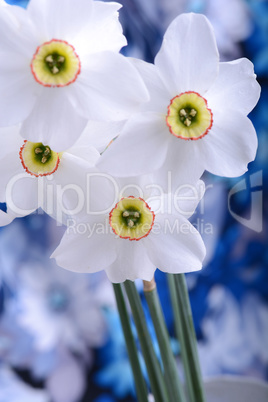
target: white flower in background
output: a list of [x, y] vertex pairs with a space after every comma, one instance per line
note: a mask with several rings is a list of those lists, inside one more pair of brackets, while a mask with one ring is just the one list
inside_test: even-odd
[[122, 46], [127, 45], [118, 18], [118, 10], [121, 6], [117, 3], [107, 3], [90, 0], [77, 0], [75, 3], [63, 0], [30, 0], [26, 10], [13, 6], [4, 6], [0, 2], [0, 55], [2, 62], [0, 68], [0, 126], [8, 126], [22, 122], [21, 135], [29, 141], [47, 143], [58, 152], [70, 147], [80, 135], [88, 120], [116, 121], [126, 119], [140, 103], [148, 99], [148, 95], [140, 76], [128, 60], [118, 53]]
[[242, 313], [243, 321], [245, 328], [244, 333], [251, 350], [252, 354], [252, 361], [259, 364], [263, 366], [263, 373], [265, 373], [265, 369], [268, 363], [268, 351], [267, 347], [268, 331], [268, 307], [264, 300], [260, 296], [253, 292], [250, 292], [247, 296], [243, 302], [242, 307]]
[[208, 310], [202, 324], [202, 328], [204, 335], [204, 341], [199, 343], [199, 350], [201, 367], [204, 376], [218, 375], [228, 373], [235, 373], [238, 375], [257, 375], [262, 365], [264, 374], [268, 362], [267, 343], [268, 327], [267, 323], [268, 313], [268, 308], [258, 296], [250, 291], [242, 300], [240, 304], [228, 289], [220, 286], [214, 286], [211, 290], [208, 296]]
[[33, 388], [29, 385], [23, 382], [10, 368], [5, 365], [0, 365], [0, 387], [1, 391], [0, 396], [0, 402], [49, 402], [50, 400], [49, 394], [43, 390], [38, 390]]
[[[36, 348], [34, 344], [32, 335], [23, 328], [18, 322], [18, 315], [20, 308], [16, 300], [5, 298], [5, 308], [0, 321], [0, 357], [2, 361], [17, 369], [25, 370], [29, 370], [32, 374], [34, 378], [42, 380], [50, 375], [53, 369], [60, 364], [60, 354], [58, 348], [45, 351], [41, 351]], [[12, 291], [16, 290], [12, 287]]]
[[[53, 348], [40, 350], [36, 346], [35, 333], [34, 335], [25, 328], [19, 325], [18, 318], [21, 314], [20, 297], [18, 300], [12, 299], [5, 300], [5, 309], [0, 322], [0, 355], [1, 361], [17, 369], [29, 371], [35, 380], [40, 380], [44, 382], [44, 387], [49, 395], [49, 401], [60, 402], [75, 402], [81, 399], [86, 387], [86, 369], [91, 367], [93, 361], [90, 348], [82, 350], [80, 354], [72, 351], [68, 344], [58, 342]], [[6, 402], [13, 401], [12, 397], [14, 398], [14, 402], [22, 400], [23, 389], [16, 389], [16, 384], [10, 384], [10, 389], [5, 382], [0, 378], [1, 390], [0, 401]], [[31, 401], [32, 400], [36, 402], [38, 394], [31, 392], [30, 386], [27, 400], [27, 389], [25, 383], [25, 401]], [[11, 393], [11, 385], [13, 385], [13, 390]], [[0, 376], [2, 373], [0, 364]], [[32, 274], [34, 276], [34, 268]]]
[[[106, 210], [93, 210], [86, 215], [76, 216], [68, 227], [60, 244], [51, 256], [56, 259], [58, 265], [71, 271], [84, 272], [93, 272], [104, 270], [111, 281], [115, 283], [122, 282], [128, 279], [133, 280], [138, 279], [151, 280], [157, 267], [164, 272], [179, 273], [193, 271], [201, 269], [203, 259], [205, 255], [205, 248], [200, 235], [187, 219], [194, 211], [196, 206], [203, 194], [201, 182], [197, 184], [199, 191], [195, 188], [196, 197], [186, 197], [192, 194], [189, 189], [185, 190], [179, 208], [172, 204], [172, 208], [168, 207], [168, 200], [173, 200], [172, 194], [162, 194], [157, 197], [152, 195], [148, 187], [143, 191], [135, 183], [128, 180], [119, 184], [119, 191], [117, 201], [108, 186], [95, 183], [94, 197], [97, 205], [106, 198]], [[178, 209], [184, 212], [179, 214]]]
[[247, 169], [247, 164], [255, 158], [257, 143], [255, 130], [247, 115], [255, 105], [260, 95], [260, 88], [253, 70], [252, 63], [245, 58], [228, 63], [220, 63], [213, 30], [205, 16], [197, 14], [184, 14], [174, 20], [165, 34], [162, 46], [155, 60], [155, 65], [133, 59], [133, 63], [142, 76], [150, 94], [150, 101], [140, 106], [140, 112], [132, 116], [125, 125], [120, 135], [99, 160], [99, 167], [119, 176], [136, 175], [156, 171], [159, 184], [162, 177], [166, 180], [167, 172], [171, 171], [178, 182], [195, 182], [205, 170], [218, 175], [230, 177], [242, 175]]
[[[92, 366], [94, 358], [91, 348], [98, 347], [100, 342], [106, 342], [106, 317], [101, 309], [115, 305], [112, 287], [105, 274], [87, 275], [77, 275], [52, 266], [47, 264], [47, 257], [41, 258], [42, 242], [33, 240], [38, 231], [40, 236], [49, 239], [50, 246], [57, 244], [60, 237], [61, 227], [55, 227], [55, 223], [52, 219], [46, 218], [47, 223], [41, 226], [29, 235], [29, 226], [40, 225], [40, 219], [44, 224], [44, 216], [34, 214], [27, 222], [28, 231], [23, 220], [16, 220], [13, 224], [1, 231], [0, 248], [0, 283], [2, 274], [3, 283], [16, 296], [5, 298], [4, 309], [1, 316], [0, 325], [0, 359], [13, 367], [31, 372], [33, 378], [44, 381], [45, 386], [50, 395], [50, 400], [57, 402], [72, 402], [80, 400], [86, 385], [86, 370]], [[9, 401], [8, 396], [5, 402]]]
[[[213, 258], [216, 250], [217, 245], [220, 240], [225, 222], [226, 200], [226, 183], [220, 180], [218, 181], [212, 180], [215, 179], [211, 176], [210, 178], [206, 178], [206, 190], [202, 204], [203, 208], [199, 208], [197, 212], [190, 222], [194, 223], [201, 234], [206, 248], [206, 256], [203, 265], [207, 266]], [[217, 208], [214, 208], [216, 204]]]
[[250, 364], [251, 357], [251, 353], [248, 347], [245, 336], [242, 336], [241, 331], [243, 328], [239, 306], [232, 294], [226, 288], [219, 286], [214, 286], [211, 290], [208, 296], [208, 313], [202, 323], [202, 329], [204, 333], [204, 342], [199, 344], [200, 361], [203, 375], [208, 376], [224, 373], [226, 369], [238, 373]]
[[[0, 202], [7, 202], [7, 211], [11, 214], [10, 221], [15, 216], [24, 216], [41, 207], [50, 215], [61, 221], [62, 213], [76, 208], [83, 200], [81, 188], [85, 186], [87, 172], [91, 171], [100, 155], [93, 145], [97, 145], [99, 149], [103, 149], [104, 143], [110, 140], [109, 135], [103, 135], [98, 138], [95, 134], [96, 128], [103, 127], [103, 133], [107, 134], [106, 123], [89, 123], [87, 127], [74, 145], [64, 152], [56, 153], [48, 144], [30, 142], [22, 139], [19, 133], [19, 127], [0, 128], [2, 147], [0, 151]], [[1, 219], [9, 222], [9, 215], [5, 214]]]
[[[2, 230], [0, 232], [0, 287], [4, 283], [10, 288], [15, 289], [18, 282], [17, 279], [17, 274], [18, 260], [23, 259], [25, 254], [25, 250], [27, 250], [29, 245], [27, 242], [27, 238], [23, 229], [21, 220], [16, 220], [13, 224], [8, 226]], [[37, 218], [41, 216], [36, 215]]]
[[222, 59], [226, 60], [230, 60], [230, 57], [239, 57], [242, 52], [240, 48], [240, 42], [248, 38], [253, 29], [253, 25], [251, 19], [249, 7], [246, 1], [242, 0], [206, 0], [203, 6], [204, 12], [211, 22], [215, 31], [217, 42]]
[[16, 216], [9, 213], [7, 213], [4, 211], [0, 210], [0, 227], [3, 226], [5, 226], [12, 222], [16, 217]]
[[69, 353], [64, 352], [66, 353], [62, 353], [60, 363], [50, 374], [46, 380], [46, 388], [51, 396], [51, 400], [54, 402], [74, 402], [81, 401], [86, 390], [87, 386], [87, 372], [84, 364], [82, 364], [76, 357]]
[[[225, 60], [228, 56], [239, 57], [240, 51], [238, 43], [244, 40], [250, 35], [252, 28], [250, 18], [250, 14], [247, 3], [243, 0], [170, 0], [167, 2], [164, 0], [150, 0], [150, 6], [158, 9], [158, 16], [161, 16], [157, 22], [165, 31], [167, 27], [176, 16], [184, 12], [198, 12], [207, 16], [211, 23], [214, 29], [220, 54]], [[142, 4], [142, 0], [138, 1]]]
[[102, 346], [106, 339], [106, 325], [104, 317], [101, 310], [102, 305], [95, 298], [95, 292], [101, 292], [102, 287], [102, 283], [100, 282], [92, 286], [87, 275], [76, 275], [66, 271], [54, 265], [43, 265], [42, 262], [20, 267], [20, 286], [17, 293], [17, 298], [20, 309], [17, 319], [21, 326], [33, 336], [35, 347], [41, 351], [47, 351], [59, 347], [63, 347], [86, 356], [90, 357], [88, 348]]

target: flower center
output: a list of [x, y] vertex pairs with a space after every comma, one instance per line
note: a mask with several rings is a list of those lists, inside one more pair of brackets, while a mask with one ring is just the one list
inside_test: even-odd
[[61, 313], [65, 312], [68, 308], [70, 303], [70, 296], [68, 290], [59, 284], [55, 284], [50, 288], [48, 289], [47, 296], [47, 302], [49, 310], [56, 313]]
[[57, 53], [53, 53], [49, 55], [44, 59], [48, 68], [52, 74], [58, 74], [64, 67], [65, 61], [65, 57]]
[[80, 60], [73, 46], [64, 41], [54, 39], [49, 42], [46, 42], [37, 48], [36, 52], [33, 57], [31, 64], [31, 70], [36, 81], [46, 87], [61, 87], [69, 85], [75, 81], [81, 70], [81, 65]]
[[196, 92], [185, 92], [173, 98], [168, 107], [168, 112], [166, 117], [166, 121], [170, 132], [176, 137], [187, 140], [196, 140], [205, 136], [213, 125], [213, 118], [212, 111], [208, 108], [206, 100]]
[[146, 202], [141, 198], [137, 198], [130, 196], [131, 197], [122, 198], [111, 211], [109, 215], [109, 222], [112, 228], [113, 232], [121, 238], [125, 239], [134, 240], [139, 240], [147, 236], [150, 232], [152, 228], [154, 223], [155, 215]]
[[33, 143], [26, 140], [23, 145], [20, 149], [20, 156], [21, 162], [26, 172], [37, 177], [40, 176], [44, 176], [53, 174], [57, 169], [59, 165], [60, 159], [60, 155], [56, 152], [52, 151], [49, 146], [45, 145], [41, 143]]

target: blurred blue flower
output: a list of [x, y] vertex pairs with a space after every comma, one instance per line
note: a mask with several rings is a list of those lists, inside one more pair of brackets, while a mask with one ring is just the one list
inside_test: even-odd
[[24, 8], [26, 8], [29, 1], [30, 0], [5, 0], [6, 2], [7, 3], [11, 5], [15, 5], [20, 6]]
[[263, 1], [247, 0], [251, 13], [252, 18], [254, 25], [254, 31], [246, 43], [246, 48], [253, 60], [257, 74], [267, 77], [268, 73], [268, 45], [267, 41], [268, 33], [268, 5], [267, 1]]
[[[99, 347], [105, 342], [106, 336], [106, 326], [101, 307], [95, 300], [94, 295], [97, 290], [90, 287], [90, 276], [86, 275], [78, 275], [74, 273], [63, 270], [45, 259], [34, 262], [29, 262], [26, 266], [22, 266], [20, 270], [20, 287], [17, 291], [17, 302], [20, 307], [18, 318], [19, 322], [27, 331], [33, 335], [36, 347], [40, 350], [49, 350], [54, 348], [58, 345], [64, 345], [71, 350], [89, 357], [90, 353], [88, 347]], [[101, 285], [98, 290], [101, 291]]]
[[103, 395], [100, 396], [93, 401], [95, 402], [116, 402], [116, 401], [112, 396], [103, 394]]
[[195, 12], [205, 14], [211, 22], [214, 28], [219, 49], [221, 56], [221, 60], [229, 60], [233, 58], [237, 58], [241, 56], [240, 42], [248, 38], [252, 30], [252, 24], [247, 4], [244, 0], [170, 0], [166, 2], [157, 0], [149, 0], [145, 1], [139, 0], [134, 1], [124, 0], [118, 0], [124, 6], [120, 13], [120, 19], [126, 36], [128, 41], [128, 47], [123, 49], [123, 53], [133, 57], [141, 58], [152, 63], [161, 44], [163, 35], [170, 22], [178, 15], [185, 12]]
[[208, 310], [205, 319], [203, 320], [202, 327], [204, 334], [204, 340], [199, 343], [199, 350], [202, 368], [204, 376], [219, 375], [228, 373], [260, 377], [265, 378], [265, 372], [268, 365], [267, 341], [268, 333], [268, 308], [255, 293], [248, 293], [239, 304], [236, 299], [228, 289], [220, 286], [214, 286], [211, 290], [208, 297]]
[[118, 312], [114, 310], [108, 309], [105, 312], [109, 330], [110, 337], [108, 343], [103, 348], [99, 350], [99, 363], [103, 364], [96, 374], [95, 377], [96, 382], [100, 387], [112, 389], [114, 395], [119, 398], [123, 398], [130, 394], [135, 395], [135, 388], [133, 376], [128, 358], [126, 347], [119, 317]]

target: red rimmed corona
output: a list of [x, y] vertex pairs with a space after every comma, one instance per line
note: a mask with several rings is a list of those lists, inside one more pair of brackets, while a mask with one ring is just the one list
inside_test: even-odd
[[198, 140], [205, 136], [211, 128], [213, 123], [213, 116], [212, 112], [208, 107], [206, 99], [197, 93], [192, 91], [189, 91], [176, 96], [172, 99], [168, 108], [168, 112], [166, 117], [166, 121], [169, 128], [170, 133], [179, 138], [186, 140]]
[[81, 70], [81, 63], [79, 57], [75, 51], [74, 47], [67, 42], [62, 40], [53, 39], [50, 41], [45, 43], [38, 47], [33, 57], [31, 64], [31, 70], [36, 81], [46, 87], [62, 87], [67, 86], [75, 82]]
[[56, 152], [52, 151], [49, 146], [45, 145], [41, 143], [35, 143], [28, 141], [24, 141], [24, 145], [20, 148], [20, 152], [19, 154], [22, 165], [26, 172], [36, 177], [50, 175], [54, 173], [58, 168], [60, 161], [60, 155]]
[[115, 206], [111, 211], [109, 215], [109, 222], [112, 229], [114, 233], [122, 239], [135, 240], [137, 241], [143, 238], [148, 236], [154, 224], [155, 214], [150, 208], [148, 204], [141, 198], [137, 198], [130, 196], [131, 197], [122, 198]]

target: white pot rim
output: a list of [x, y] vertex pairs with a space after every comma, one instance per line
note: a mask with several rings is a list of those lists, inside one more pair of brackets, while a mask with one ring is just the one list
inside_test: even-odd
[[259, 402], [268, 402], [268, 383], [264, 381], [257, 379], [249, 377], [234, 376], [228, 375], [220, 375], [222, 376], [213, 377], [204, 379], [204, 385], [206, 397], [208, 402], [250, 402], [254, 401]]
[[212, 384], [220, 382], [221, 383], [232, 383], [239, 384], [237, 383], [243, 384], [254, 385], [258, 386], [263, 387], [268, 390], [268, 382], [265, 381], [260, 379], [246, 376], [232, 375], [221, 375], [219, 376], [205, 377], [204, 379], [204, 383], [207, 384]]

